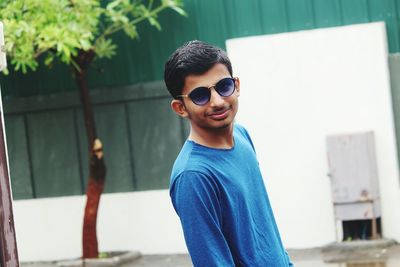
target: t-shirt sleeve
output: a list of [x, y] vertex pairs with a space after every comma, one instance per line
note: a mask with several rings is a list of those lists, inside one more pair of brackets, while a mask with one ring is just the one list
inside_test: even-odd
[[171, 188], [170, 194], [173, 205], [181, 221], [185, 239], [194, 267], [215, 266], [234, 266], [233, 260], [227, 243], [221, 228], [221, 209], [219, 201], [219, 195], [217, 186], [210, 177], [199, 172], [191, 171], [185, 171], [178, 176]]
[[289, 256], [288, 252], [285, 250], [285, 254], [287, 258], [287, 260], [289, 264], [288, 266], [290, 267], [294, 267], [294, 265]]

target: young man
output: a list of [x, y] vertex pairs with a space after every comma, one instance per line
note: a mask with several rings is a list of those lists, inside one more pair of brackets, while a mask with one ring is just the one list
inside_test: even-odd
[[176, 50], [166, 62], [164, 76], [166, 85], [173, 98], [171, 108], [180, 116], [188, 119], [191, 125], [190, 134], [174, 164], [171, 177], [170, 194], [173, 205], [181, 221], [187, 246], [195, 267], [217, 267], [237, 266], [260, 267], [276, 267], [293, 266], [282, 244], [260, 171], [253, 144], [246, 130], [233, 122], [238, 109], [238, 99], [240, 91], [239, 79], [233, 77], [231, 64], [225, 52], [218, 48], [200, 41], [191, 41]]

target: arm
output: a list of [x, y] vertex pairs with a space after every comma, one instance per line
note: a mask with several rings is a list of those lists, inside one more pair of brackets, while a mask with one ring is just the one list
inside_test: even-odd
[[170, 191], [172, 202], [177, 213], [180, 218], [187, 246], [194, 266], [206, 267], [219, 266], [234, 266], [234, 264], [230, 250], [222, 232], [221, 225], [221, 209], [219, 204], [218, 189], [215, 183], [207, 176], [198, 172], [186, 171], [179, 175], [172, 186]]

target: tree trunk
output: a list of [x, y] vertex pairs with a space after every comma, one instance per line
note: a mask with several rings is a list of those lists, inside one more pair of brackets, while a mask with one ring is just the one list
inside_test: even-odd
[[79, 51], [78, 55], [74, 59], [77, 64], [80, 68], [80, 70], [74, 69], [76, 81], [80, 91], [81, 101], [84, 114], [84, 118], [88, 141], [89, 163], [89, 176], [87, 189], [86, 193], [87, 199], [85, 210], [83, 226], [82, 244], [83, 252], [82, 258], [97, 258], [99, 253], [98, 250], [98, 246], [96, 228], [98, 209], [102, 192], [103, 192], [106, 172], [101, 141], [97, 137], [93, 111], [90, 98], [87, 81], [87, 68], [93, 60], [95, 55], [94, 51], [88, 50], [90, 51]]

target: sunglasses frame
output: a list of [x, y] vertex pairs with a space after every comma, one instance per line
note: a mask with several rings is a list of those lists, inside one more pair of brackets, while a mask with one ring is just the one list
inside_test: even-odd
[[[186, 97], [190, 99], [194, 104], [201, 106], [205, 105], [210, 101], [211, 97], [211, 89], [214, 88], [214, 89], [220, 96], [224, 97], [228, 97], [232, 95], [236, 89], [236, 83], [238, 79], [238, 77], [225, 77], [227, 78], [223, 78], [216, 83], [216, 84], [208, 86], [201, 86], [194, 89], [188, 94], [184, 95], [177, 95], [176, 98], [181, 97]], [[203, 104], [199, 104], [194, 101], [193, 100], [190, 95], [196, 90], [201, 88], [205, 88], [209, 90], [210, 94], [208, 101]], [[226, 96], [222, 95], [217, 89], [217, 84], [226, 79], [232, 80], [234, 84], [234, 88], [231, 94], [230, 94]]]

